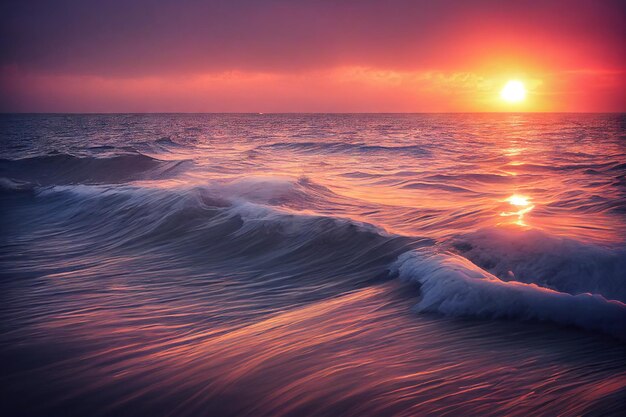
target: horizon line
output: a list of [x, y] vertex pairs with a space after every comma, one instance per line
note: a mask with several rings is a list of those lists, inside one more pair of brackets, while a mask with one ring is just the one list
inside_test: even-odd
[[198, 114], [214, 114], [247, 115], [301, 115], [324, 114], [347, 115], [356, 115], [361, 114], [365, 115], [384, 114], [411, 115], [422, 114], [424, 115], [433, 114], [508, 114], [512, 115], [519, 114], [625, 114], [626, 110], [622, 111], [515, 111], [466, 111], [434, 112], [334, 112], [330, 111], [308, 112], [241, 112], [229, 111], [221, 112], [197, 112], [175, 111], [135, 112], [131, 111], [111, 112], [76, 112], [72, 111], [64, 112], [46, 112], [28, 111], [4, 112], [0, 111], [0, 115], [97, 115], [146, 114], [164, 114], [185, 114], [189, 115]]

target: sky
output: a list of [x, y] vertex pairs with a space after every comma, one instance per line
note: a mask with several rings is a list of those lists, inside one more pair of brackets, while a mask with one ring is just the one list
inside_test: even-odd
[[[153, 0], [66, 0], [46, 1], [24, 0], [0, 2], [0, 112], [436, 112], [531, 111], [626, 112], [626, 8], [620, 1], [598, 0], [519, 1], [471, 0], [355, 1], [239, 0], [217, 1]], [[498, 94], [508, 80], [521, 80], [528, 92], [525, 101], [507, 104]]]

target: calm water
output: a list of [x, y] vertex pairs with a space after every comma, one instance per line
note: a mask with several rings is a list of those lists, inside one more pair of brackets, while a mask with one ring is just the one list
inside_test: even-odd
[[626, 403], [626, 119], [624, 115], [559, 115], [468, 114], [464, 115], [0, 115], [0, 304], [1, 414], [9, 416], [151, 416], [460, 415], [620, 415]]

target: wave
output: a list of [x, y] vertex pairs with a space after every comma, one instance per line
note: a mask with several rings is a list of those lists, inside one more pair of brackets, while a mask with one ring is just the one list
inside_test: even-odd
[[[114, 259], [117, 254], [144, 253], [182, 260], [191, 267], [231, 273], [238, 268], [263, 272], [262, 277], [273, 276], [271, 288], [297, 287], [291, 297], [305, 297], [321, 292], [328, 296], [398, 276], [403, 280], [419, 283], [421, 298], [415, 309], [449, 315], [548, 321], [607, 333], [626, 339], [626, 305], [605, 299], [620, 291], [623, 266], [621, 253], [540, 234], [507, 237], [504, 231], [485, 231], [459, 239], [454, 247], [469, 259], [449, 253], [439, 253], [432, 240], [391, 234], [377, 226], [345, 218], [290, 211], [293, 205], [312, 207], [336, 196], [329, 190], [303, 177], [297, 180], [261, 177], [228, 182], [218, 182], [201, 187], [162, 189], [132, 186], [74, 185], [46, 187], [35, 192], [35, 198], [45, 206], [45, 216], [33, 218], [31, 224], [42, 238], [48, 225], [55, 225], [72, 239], [74, 247], [94, 253], [105, 251]], [[590, 274], [582, 266], [590, 263], [598, 270]]]
[[153, 142], [166, 148], [170, 147], [175, 148], [185, 147], [184, 146], [184, 145], [177, 142], [169, 137], [164, 137], [157, 139]]
[[258, 146], [256, 150], [282, 150], [305, 153], [348, 153], [352, 154], [357, 153], [369, 154], [382, 153], [398, 153], [412, 155], [418, 154], [423, 156], [432, 154], [429, 149], [419, 145], [393, 146], [373, 145], [369, 145], [362, 143], [338, 142], [293, 142], [289, 143], [280, 142]]
[[226, 199], [244, 201], [275, 206], [283, 206], [301, 210], [312, 209], [323, 209], [328, 205], [328, 201], [332, 201], [336, 204], [345, 199], [328, 188], [312, 181], [307, 176], [302, 176], [295, 180], [288, 177], [270, 177], [256, 176], [225, 182], [215, 183], [205, 188], [209, 191]]
[[626, 302], [626, 249], [619, 247], [607, 247], [563, 237], [551, 235], [539, 230], [526, 230], [510, 227], [484, 229], [459, 237], [452, 244], [453, 248], [464, 257], [502, 279], [537, 284], [544, 287], [572, 294], [589, 293], [600, 294], [607, 298]]
[[[403, 252], [418, 245], [431, 244], [429, 239], [416, 239], [390, 234], [373, 225], [346, 218], [298, 213], [285, 208], [268, 205], [282, 198], [291, 199], [299, 197], [303, 187], [319, 187], [302, 179], [295, 183], [284, 180], [255, 179], [183, 189], [152, 189], [132, 186], [114, 187], [86, 185], [57, 186], [39, 190], [37, 196], [46, 207], [46, 218], [38, 218], [32, 225], [40, 228], [39, 236], [43, 236], [46, 225], [53, 224], [63, 229], [66, 236], [73, 236], [77, 247], [80, 239], [86, 239], [80, 246], [88, 246], [91, 252], [108, 251], [110, 257], [130, 252], [163, 253], [165, 258], [175, 256], [178, 260], [185, 259], [190, 267], [204, 268], [210, 266], [211, 270], [232, 271], [245, 266], [253, 270], [276, 273], [276, 281], [286, 280], [295, 281], [303, 286], [315, 284], [324, 293], [340, 287], [342, 291], [387, 277], [388, 265]], [[274, 186], [261, 188], [263, 182]]]
[[618, 301], [610, 301], [601, 296], [588, 293], [573, 295], [544, 288], [536, 285], [510, 281], [503, 281], [460, 256], [448, 253], [431, 253], [421, 250], [403, 253], [392, 267], [402, 280], [420, 284], [421, 299], [414, 308], [419, 312], [434, 312], [450, 316], [467, 316], [492, 319], [500, 318], [547, 321], [563, 325], [571, 325], [590, 330], [605, 332], [626, 341], [626, 305]]
[[190, 163], [190, 161], [165, 161], [157, 159], [138, 153], [133, 153], [101, 158], [90, 156], [80, 157], [68, 154], [52, 154], [13, 160], [5, 159], [0, 159], [0, 176], [16, 181], [29, 182], [40, 185], [94, 184], [111, 183], [122, 183], [130, 181], [148, 179], [162, 179], [171, 177]]
[[[553, 164], [523, 163], [522, 164], [516, 163], [511, 163], [502, 167], [502, 169], [507, 170], [513, 169], [518, 171], [529, 172], [562, 172], [577, 171], [594, 170], [598, 172], [603, 171], [624, 171], [624, 164], [619, 161], [608, 161], [601, 163], [575, 163]], [[618, 155], [621, 157], [624, 155]]]
[[352, 171], [354, 172], [349, 172], [341, 174], [339, 174], [339, 176], [347, 178], [353, 178], [357, 179], [368, 178], [378, 178], [384, 175], [382, 174], [376, 174], [360, 171]]
[[519, 182], [520, 176], [514, 177], [510, 175], [492, 174], [470, 173], [464, 173], [462, 174], [436, 174], [425, 176], [424, 179], [429, 181], [456, 182], [461, 182], [465, 183], [470, 182], [474, 182], [484, 184], [509, 184], [516, 180]]
[[431, 189], [440, 190], [449, 192], [473, 194], [474, 191], [462, 187], [450, 185], [435, 183], [430, 183], [418, 181], [409, 181], [409, 182], [399, 187], [405, 189], [419, 189], [417, 190]]

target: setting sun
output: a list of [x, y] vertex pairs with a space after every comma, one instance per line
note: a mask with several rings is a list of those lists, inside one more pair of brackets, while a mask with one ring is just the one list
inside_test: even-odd
[[511, 103], [515, 103], [520, 102], [524, 100], [526, 95], [526, 90], [523, 83], [520, 81], [515, 80], [511, 80], [504, 86], [500, 93], [501, 98], [506, 101]]

